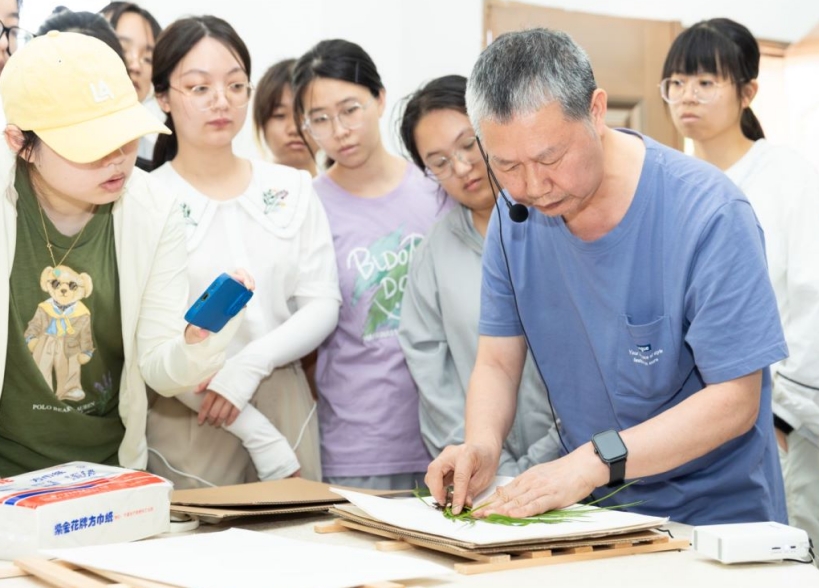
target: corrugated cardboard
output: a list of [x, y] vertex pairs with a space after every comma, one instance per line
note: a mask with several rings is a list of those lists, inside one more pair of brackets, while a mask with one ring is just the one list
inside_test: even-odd
[[[326, 511], [334, 505], [346, 502], [344, 498], [330, 491], [331, 485], [299, 478], [287, 478], [287, 479], [213, 488], [209, 488], [174, 491], [171, 498], [171, 511], [175, 514], [182, 514], [220, 521], [239, 517], [281, 515], [299, 513]], [[396, 494], [394, 491], [370, 491], [355, 489], [358, 491], [382, 496]]]

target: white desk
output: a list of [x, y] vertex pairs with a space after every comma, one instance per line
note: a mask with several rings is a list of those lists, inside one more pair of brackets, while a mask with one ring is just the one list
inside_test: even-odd
[[[746, 564], [725, 565], [703, 557], [691, 550], [626, 556], [475, 575], [455, 574], [407, 582], [408, 586], [443, 588], [453, 586], [486, 587], [531, 587], [558, 588], [562, 587], [581, 588], [589, 587], [602, 588], [709, 588], [713, 586], [752, 588], [819, 588], [819, 570], [810, 564], [788, 563]], [[329, 515], [321, 515], [254, 522], [251, 518], [236, 522], [233, 526], [251, 530], [276, 533], [288, 538], [375, 550], [374, 544], [379, 538], [354, 531], [326, 534], [318, 534], [313, 531], [315, 525], [333, 521]], [[399, 553], [411, 557], [417, 557], [449, 565], [458, 560], [423, 549], [411, 549]], [[48, 585], [30, 577], [0, 579], [0, 588], [20, 588], [43, 587]], [[680, 525], [669, 525], [675, 537], [687, 537], [691, 527]], [[225, 525], [204, 525], [196, 532], [210, 532], [226, 529]], [[0, 561], [0, 568], [9, 564]]]

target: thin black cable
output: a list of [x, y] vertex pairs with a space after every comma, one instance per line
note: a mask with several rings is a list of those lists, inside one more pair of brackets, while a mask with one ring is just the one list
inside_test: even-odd
[[544, 385], [551, 414], [561, 444], [567, 455], [570, 453], [560, 431], [560, 427], [552, 404], [550, 390], [542, 372], [524, 325], [518, 303], [516, 291], [513, 280], [503, 237], [502, 222], [503, 211], [501, 209], [498, 194], [503, 189], [490, 166], [488, 156], [484, 150], [480, 138], [476, 138], [478, 146], [486, 167], [489, 183], [498, 213], [500, 243], [509, 282], [512, 292], [515, 309], [527, 347], [531, 354], [539, 376]]

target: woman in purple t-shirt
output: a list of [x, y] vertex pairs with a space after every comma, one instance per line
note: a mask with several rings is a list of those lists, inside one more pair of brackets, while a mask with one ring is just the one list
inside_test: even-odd
[[321, 41], [296, 62], [293, 80], [294, 110], [304, 133], [309, 134], [329, 158], [327, 173], [315, 179], [314, 186], [325, 207], [333, 236], [343, 300], [338, 328], [319, 348], [315, 379], [318, 390], [322, 461], [326, 482], [369, 488], [411, 488], [422, 482], [430, 458], [420, 435], [417, 391], [396, 338], [408, 266], [418, 245], [442, 208], [436, 185], [404, 160], [387, 152], [382, 141], [378, 122], [385, 109], [385, 90], [373, 61], [359, 45], [343, 40]]

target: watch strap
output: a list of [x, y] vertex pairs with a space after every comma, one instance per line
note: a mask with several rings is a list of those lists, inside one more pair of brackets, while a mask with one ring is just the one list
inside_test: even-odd
[[622, 485], [625, 479], [626, 467], [626, 457], [609, 463], [610, 471], [610, 478], [607, 487], [614, 487]]

